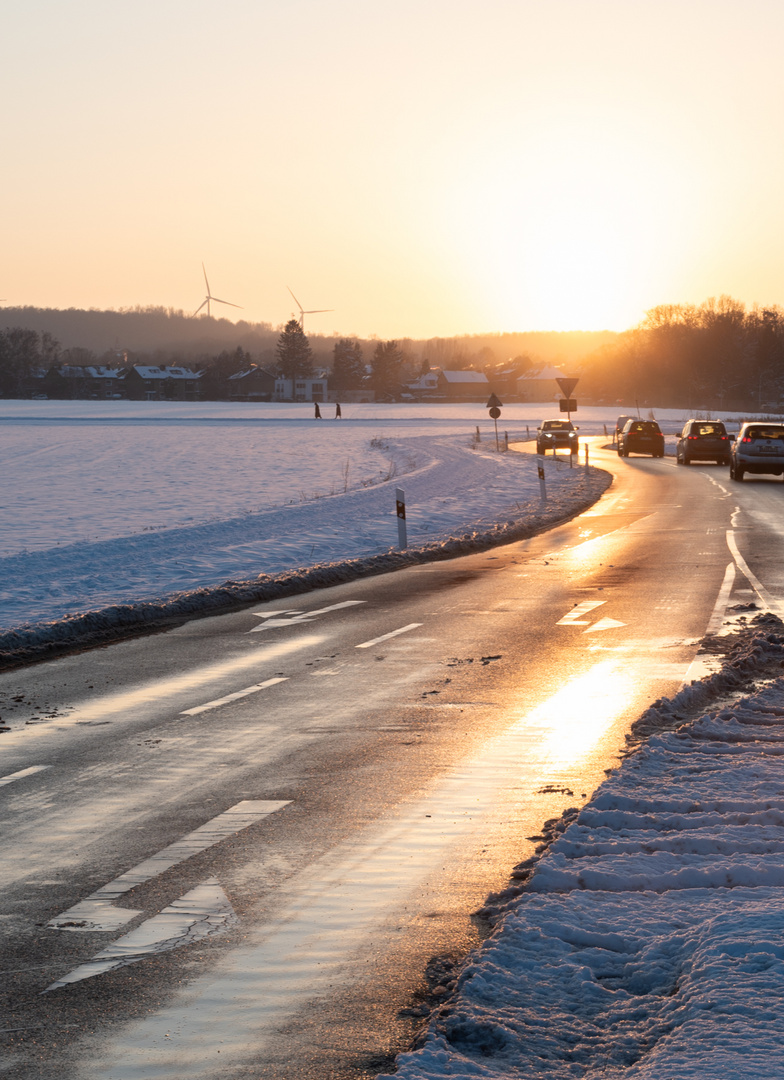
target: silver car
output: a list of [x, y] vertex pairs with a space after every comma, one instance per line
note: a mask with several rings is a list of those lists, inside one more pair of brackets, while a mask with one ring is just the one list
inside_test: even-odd
[[784, 424], [757, 422], [743, 423], [732, 446], [730, 461], [730, 477], [737, 481], [742, 481], [745, 473], [760, 474], [784, 475]]

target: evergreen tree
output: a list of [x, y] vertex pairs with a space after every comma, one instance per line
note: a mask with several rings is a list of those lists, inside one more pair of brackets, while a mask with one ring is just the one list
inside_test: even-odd
[[361, 343], [354, 339], [341, 339], [333, 346], [333, 361], [330, 382], [337, 392], [348, 390], [358, 389], [365, 374]]
[[385, 342], [379, 342], [374, 351], [372, 366], [372, 382], [377, 401], [397, 397], [401, 389], [401, 371], [403, 360], [403, 355], [396, 340]]
[[277, 366], [276, 374], [280, 377], [290, 379], [312, 377], [313, 369], [311, 348], [300, 324], [296, 319], [291, 319], [286, 325], [278, 340], [276, 348]]

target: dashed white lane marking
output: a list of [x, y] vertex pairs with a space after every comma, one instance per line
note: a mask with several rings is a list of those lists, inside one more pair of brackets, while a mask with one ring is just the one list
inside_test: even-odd
[[354, 646], [357, 648], [368, 648], [416, 628], [422, 625], [421, 623], [413, 623], [368, 641]]
[[114, 901], [132, 889], [230, 836], [243, 830], [263, 818], [287, 805], [289, 801], [243, 800], [178, 841], [168, 846], [123, 874], [49, 922], [48, 928], [80, 931], [113, 931], [133, 920], [141, 911], [114, 907]]
[[782, 606], [765, 588], [748, 567], [739, 550], [733, 532], [729, 529], [726, 534], [727, 543], [737, 566], [752, 586], [760, 599], [771, 612], [782, 615]]
[[0, 786], [9, 784], [24, 777], [29, 776], [52, 767], [48, 765], [37, 765], [28, 767], [0, 778]]
[[587, 634], [607, 630], [619, 627], [625, 626], [625, 623], [608, 617], [605, 617], [584, 631], [582, 633]]
[[43, 993], [134, 963], [152, 954], [156, 954], [189, 944], [204, 937], [223, 932], [237, 922], [237, 916], [217, 879], [211, 878], [190, 891], [159, 913], [104, 949], [89, 961], [79, 966], [46, 988]]
[[718, 594], [717, 599], [705, 631], [706, 636], [716, 634], [720, 628], [726, 613], [726, 609], [735, 581], [736, 571], [734, 562], [730, 562], [727, 566], [723, 582]]
[[240, 699], [253, 694], [259, 691], [287, 680], [287, 677], [275, 677], [262, 682], [196, 707], [184, 711], [179, 715], [186, 716], [192, 716], [223, 705], [232, 701]]
[[589, 620], [582, 618], [586, 614], [607, 602], [601, 599], [596, 601], [586, 601], [576, 606], [560, 620], [555, 625], [589, 625]]
[[[366, 601], [356, 600], [350, 600], [311, 611], [304, 612], [290, 611], [286, 610], [268, 613], [252, 613], [257, 617], [267, 621], [253, 628], [249, 633], [257, 632], [272, 628], [288, 627], [312, 621], [316, 616], [357, 605], [366, 603]], [[280, 616], [292, 615], [289, 619]]]

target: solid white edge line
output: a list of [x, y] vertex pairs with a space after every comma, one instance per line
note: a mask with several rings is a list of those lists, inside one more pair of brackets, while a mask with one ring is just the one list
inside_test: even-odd
[[772, 612], [780, 614], [780, 605], [766, 589], [749, 568], [739, 550], [732, 530], [727, 530], [726, 537], [728, 546], [737, 566], [750, 583], [764, 605]]
[[181, 716], [192, 716], [255, 693], [259, 691], [287, 680], [288, 677], [274, 677], [263, 682], [246, 688], [223, 697], [185, 711], [180, 713]]
[[412, 623], [391, 632], [355, 646], [357, 648], [368, 648], [423, 625], [420, 623]]
[[735, 580], [736, 567], [733, 561], [727, 565], [723, 581], [705, 631], [705, 635], [712, 635], [718, 632], [724, 619], [727, 605]]

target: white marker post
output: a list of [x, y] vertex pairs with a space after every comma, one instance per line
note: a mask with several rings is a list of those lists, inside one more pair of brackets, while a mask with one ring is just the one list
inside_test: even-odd
[[399, 545], [400, 549], [405, 549], [407, 545], [406, 510], [405, 507], [405, 495], [403, 489], [396, 488], [396, 510], [398, 522], [398, 529]]
[[543, 456], [537, 455], [538, 472], [540, 488], [540, 495], [542, 504], [545, 504], [547, 500], [546, 483], [545, 479], [544, 460]]
[[585, 467], [587, 471], [589, 464], [589, 447], [587, 442], [584, 443], [585, 455]]

